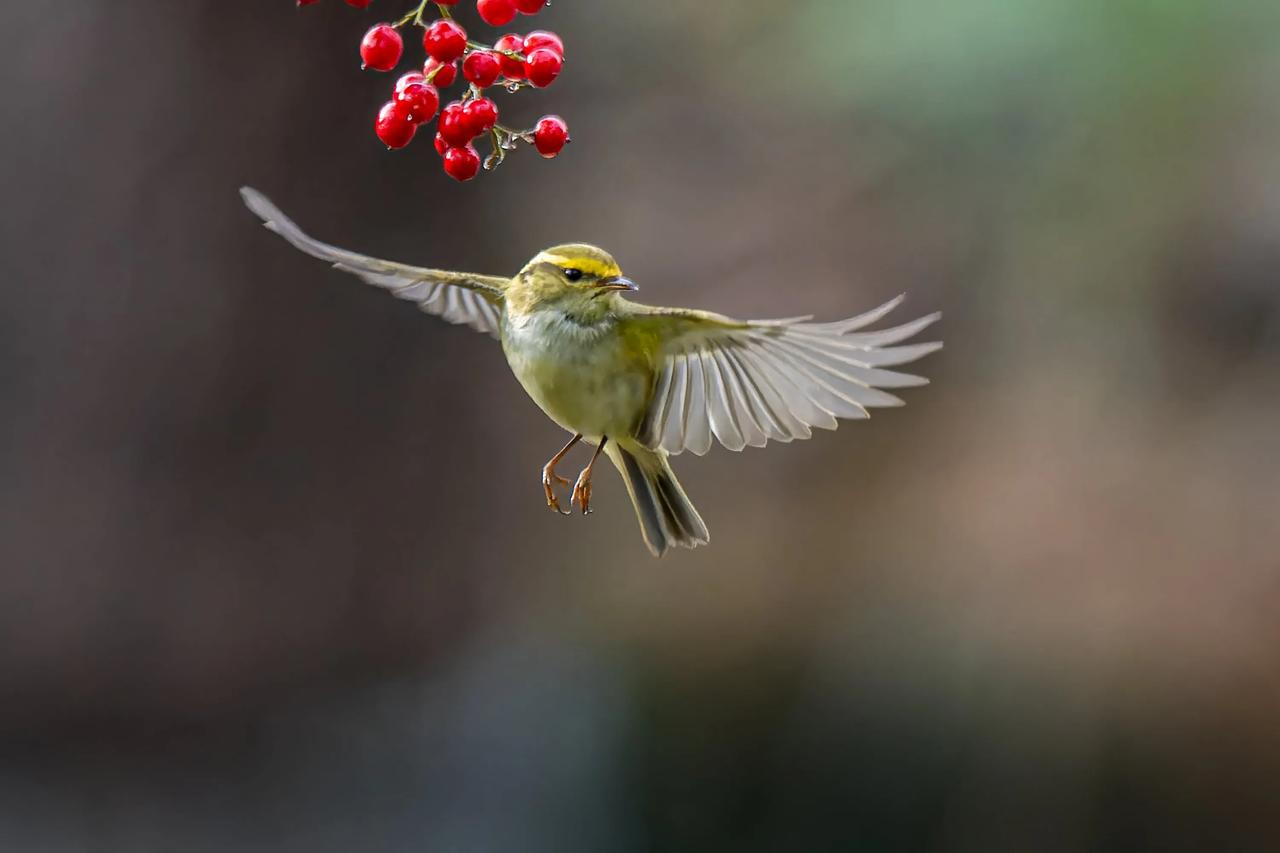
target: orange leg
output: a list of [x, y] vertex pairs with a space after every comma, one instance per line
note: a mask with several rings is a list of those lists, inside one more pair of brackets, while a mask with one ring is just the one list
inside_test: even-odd
[[571, 482], [567, 479], [559, 476], [555, 472], [556, 467], [573, 447], [582, 439], [582, 434], [577, 434], [544, 466], [542, 473], [542, 482], [548, 507], [561, 514], [566, 515], [572, 514], [568, 511], [561, 510], [554, 488], [557, 483], [567, 486]]
[[592, 474], [595, 463], [608, 440], [606, 435], [597, 447], [588, 465], [580, 474], [574, 486], [571, 500], [573, 504], [579, 507], [583, 515], [591, 514], [590, 503]]

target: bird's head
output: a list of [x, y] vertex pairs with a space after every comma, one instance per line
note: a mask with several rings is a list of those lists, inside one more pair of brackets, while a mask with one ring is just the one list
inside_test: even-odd
[[557, 307], [570, 312], [589, 315], [608, 312], [620, 292], [635, 292], [639, 288], [624, 275], [613, 257], [602, 249], [588, 244], [565, 244], [545, 250], [529, 261], [518, 278], [526, 311], [541, 307]]

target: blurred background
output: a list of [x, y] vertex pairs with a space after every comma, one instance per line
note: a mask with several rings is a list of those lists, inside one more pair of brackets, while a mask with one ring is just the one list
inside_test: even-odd
[[[465, 187], [443, 176], [429, 138], [388, 154], [371, 129], [394, 78], [359, 71], [356, 45], [365, 28], [410, 6], [384, 0], [361, 12], [339, 2], [5, 3], [5, 128], [0, 155], [0, 846], [7, 850], [876, 851], [1277, 850], [1280, 839], [1280, 169], [1280, 5], [1242, 0], [730, 0], [660, 4], [560, 0], [535, 21], [564, 35], [571, 62], [554, 88], [500, 100], [509, 124], [565, 114], [576, 143], [555, 162], [525, 152]], [[934, 384], [907, 392], [908, 405], [794, 445], [679, 459], [676, 468], [713, 532], [712, 547], [651, 560], [614, 471], [597, 480], [593, 517], [555, 518], [542, 504], [538, 470], [565, 438], [519, 391], [493, 340], [438, 321], [297, 253], [256, 225], [235, 190], [257, 185], [317, 236], [372, 254], [441, 267], [510, 274], [544, 245], [580, 239], [610, 247], [649, 300], [749, 316], [849, 316], [906, 291], [900, 321], [940, 309], [946, 349], [916, 366]]]

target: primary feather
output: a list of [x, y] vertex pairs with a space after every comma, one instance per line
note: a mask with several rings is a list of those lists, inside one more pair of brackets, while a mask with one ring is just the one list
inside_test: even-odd
[[336, 268], [353, 274], [370, 284], [389, 291], [396, 297], [417, 303], [421, 310], [454, 324], [467, 325], [498, 338], [504, 291], [510, 279], [424, 268], [378, 259], [339, 248], [310, 237], [266, 197], [253, 188], [243, 187], [240, 192], [246, 204], [262, 221], [265, 226], [308, 255], [330, 263]]

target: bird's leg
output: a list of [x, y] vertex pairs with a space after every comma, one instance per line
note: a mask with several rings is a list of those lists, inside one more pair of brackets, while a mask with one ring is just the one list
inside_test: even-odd
[[584, 515], [590, 514], [591, 481], [594, 466], [596, 461], [608, 440], [607, 436], [603, 436], [588, 465], [580, 474], [574, 486], [571, 500], [573, 504], [579, 507]]
[[567, 454], [582, 438], [582, 434], [577, 434], [545, 465], [542, 471], [542, 482], [548, 507], [563, 515], [570, 515], [569, 511], [562, 510], [558, 502], [554, 488], [555, 484], [569, 485], [570, 481], [555, 474], [555, 468]]

